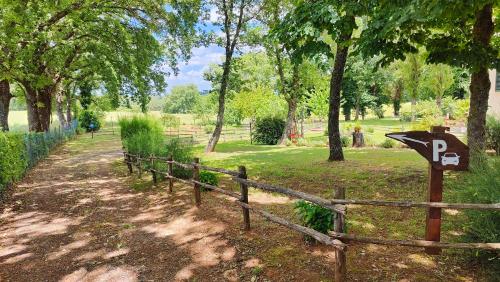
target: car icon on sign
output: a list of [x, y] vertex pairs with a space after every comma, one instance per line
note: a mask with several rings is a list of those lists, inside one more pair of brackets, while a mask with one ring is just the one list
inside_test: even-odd
[[459, 164], [459, 160], [460, 156], [459, 156], [455, 153], [445, 153], [442, 157], [441, 162], [443, 166], [446, 165], [457, 165]]

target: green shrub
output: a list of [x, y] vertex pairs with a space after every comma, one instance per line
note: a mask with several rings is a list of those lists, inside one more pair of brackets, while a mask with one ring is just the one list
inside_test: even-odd
[[[200, 182], [214, 186], [218, 186], [219, 180], [217, 174], [209, 171], [200, 171], [200, 175], [199, 173], [200, 178]], [[211, 190], [203, 187], [202, 187], [202, 190], [204, 191]]]
[[467, 119], [469, 107], [470, 107], [470, 100], [468, 99], [454, 99], [453, 97], [447, 96], [449, 97], [444, 97], [442, 101], [442, 114], [444, 115], [449, 114], [450, 119], [455, 120], [461, 121], [465, 121]]
[[120, 130], [122, 139], [126, 139], [133, 135], [143, 131], [148, 131], [146, 132], [154, 131], [163, 132], [163, 128], [160, 122], [154, 119], [147, 116], [134, 116], [130, 118], [124, 118], [119, 120]]
[[[484, 162], [479, 165], [471, 165], [470, 172], [455, 183], [455, 190], [458, 194], [459, 201], [466, 203], [479, 203], [492, 204], [500, 202], [500, 159], [497, 158]], [[464, 213], [467, 217], [464, 228], [464, 234], [463, 239], [468, 242], [500, 242], [500, 211], [486, 210], [474, 210], [464, 210]], [[492, 252], [482, 251], [480, 252], [471, 252], [471, 255], [476, 256], [482, 261], [481, 265], [487, 265], [496, 266], [496, 272], [500, 271], [500, 258], [497, 252]]]
[[375, 131], [373, 127], [368, 127], [367, 132], [370, 133], [374, 133], [374, 131]]
[[487, 117], [486, 130], [486, 140], [488, 149], [491, 149], [496, 151], [496, 155], [500, 157], [500, 119], [497, 119], [492, 116]]
[[380, 145], [381, 147], [386, 148], [393, 148], [395, 145], [395, 141], [391, 140], [393, 139], [386, 138]]
[[27, 160], [26, 147], [24, 141], [24, 134], [0, 133], [0, 194], [7, 185], [15, 181], [18, 181], [24, 174], [28, 166]]
[[79, 125], [87, 131], [85, 132], [98, 131], [101, 127], [101, 116], [98, 112], [87, 110], [85, 110], [80, 113], [78, 117]]
[[351, 138], [347, 136], [341, 136], [340, 140], [341, 139], [342, 148], [343, 147], [349, 147], [351, 143]]
[[325, 234], [329, 231], [333, 229], [334, 225], [333, 220], [333, 212], [330, 210], [312, 203], [307, 202], [303, 200], [298, 200], [295, 205], [295, 211], [304, 226], [311, 228], [317, 231]]
[[[192, 145], [183, 143], [177, 138], [167, 140], [164, 135], [163, 128], [159, 120], [156, 120], [149, 117], [139, 116], [120, 120], [122, 142], [124, 146], [129, 153], [141, 156], [142, 158], [146, 158], [150, 156], [165, 157], [172, 155], [174, 160], [183, 163], [189, 163], [193, 162]], [[185, 179], [192, 177], [192, 171], [178, 166], [174, 164], [173, 169], [174, 176]], [[167, 167], [164, 162], [154, 162], [155, 169], [162, 171], [166, 171]], [[144, 162], [145, 168], [150, 168], [150, 162]]]
[[264, 118], [257, 121], [255, 125], [255, 129], [252, 134], [252, 138], [255, 143], [260, 144], [272, 145], [276, 145], [283, 133], [285, 126], [285, 121], [281, 119], [277, 118]]

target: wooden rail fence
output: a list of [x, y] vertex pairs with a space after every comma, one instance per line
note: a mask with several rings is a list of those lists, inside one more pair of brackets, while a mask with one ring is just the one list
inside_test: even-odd
[[[175, 161], [170, 155], [168, 158], [155, 156], [143, 157], [123, 151], [124, 160], [127, 165], [129, 173], [132, 174], [135, 166], [140, 176], [144, 170], [143, 163], [148, 162], [151, 166], [146, 170], [152, 174], [154, 184], [158, 184], [158, 175], [164, 176], [168, 181], [169, 192], [173, 191], [174, 180], [193, 186], [193, 192], [196, 205], [201, 206], [201, 188], [203, 187], [228, 196], [234, 198], [233, 202], [242, 207], [243, 221], [243, 230], [250, 230], [250, 210], [275, 223], [309, 236], [322, 243], [334, 247], [336, 256], [334, 268], [335, 272], [335, 281], [345, 281], [346, 275], [346, 260], [347, 242], [354, 242], [396, 246], [449, 248], [464, 249], [500, 250], [500, 243], [450, 243], [420, 240], [398, 240], [363, 237], [345, 233], [344, 229], [346, 212], [346, 205], [362, 205], [410, 208], [431, 208], [493, 210], [500, 211], [500, 203], [492, 204], [448, 203], [369, 200], [346, 200], [344, 189], [337, 189], [334, 198], [329, 200], [288, 188], [263, 183], [248, 179], [245, 166], [240, 166], [238, 171], [211, 167], [200, 164], [198, 157], [191, 163], [183, 163]], [[249, 204], [248, 191], [249, 186], [268, 192], [278, 193], [313, 203], [333, 211], [335, 215], [334, 230], [327, 235], [310, 228], [293, 223]], [[240, 185], [240, 193], [220, 188], [200, 181], [200, 170], [210, 171], [228, 175]], [[174, 165], [185, 169], [192, 170], [193, 174], [191, 179], [183, 179], [174, 176], [173, 169]], [[163, 162], [167, 164], [167, 172], [155, 169], [155, 162]]]

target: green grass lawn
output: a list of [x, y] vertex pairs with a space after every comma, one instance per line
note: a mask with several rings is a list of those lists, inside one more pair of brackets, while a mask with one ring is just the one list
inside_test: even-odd
[[[332, 198], [335, 187], [342, 187], [346, 189], [347, 198], [354, 199], [401, 200], [426, 201], [427, 189], [427, 161], [411, 149], [349, 148], [344, 150], [346, 162], [327, 162], [328, 149], [320, 147], [287, 147], [251, 145], [246, 142], [229, 142], [218, 145], [215, 153], [204, 154], [202, 145], [195, 148], [195, 155], [201, 157], [202, 163], [212, 166], [236, 170], [239, 165], [246, 166], [249, 178], [298, 190], [326, 198]], [[348, 220], [349, 228], [353, 233], [369, 236], [400, 239], [423, 239], [425, 227], [425, 209], [403, 209], [383, 207], [353, 206], [349, 208]], [[457, 226], [462, 219], [459, 211], [450, 213], [443, 212], [443, 239], [450, 241], [457, 241]], [[270, 209], [278, 212], [287, 210], [283, 214], [293, 214], [293, 205], [289, 204], [284, 210], [282, 206], [269, 206]], [[452, 202], [452, 189], [448, 184], [445, 189], [444, 201]], [[447, 173], [447, 183], [456, 177], [457, 173]]]

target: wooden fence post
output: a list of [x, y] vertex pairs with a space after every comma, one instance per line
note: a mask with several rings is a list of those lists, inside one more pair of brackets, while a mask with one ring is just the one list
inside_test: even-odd
[[151, 172], [152, 174], [153, 180], [153, 182], [156, 186], [157, 182], [157, 176], [156, 171], [154, 163], [155, 165], [155, 163], [153, 155], [150, 155]]
[[[346, 280], [346, 274], [347, 270], [346, 263], [346, 250], [335, 249], [335, 282], [342, 282]], [[345, 221], [345, 216], [339, 213], [336, 213], [334, 223], [334, 231], [340, 233], [344, 233]], [[345, 199], [345, 190], [342, 186], [336, 189], [334, 199]], [[345, 205], [336, 205], [338, 208], [345, 209]]]
[[168, 162], [169, 161], [167, 165], [168, 165], [169, 184], [169, 192], [172, 192], [173, 190], [173, 181], [174, 181], [172, 177], [173, 177], [173, 163], [172, 165], [173, 157], [171, 153], [168, 158]]
[[[250, 222], [249, 209], [245, 207], [242, 206], [243, 217], [244, 223], [244, 230], [247, 230], [246, 231], [250, 230]], [[240, 183], [240, 187], [241, 193], [240, 202], [247, 204], [248, 204], [248, 187], [246, 184]], [[239, 166], [239, 173], [238, 177], [243, 179], [247, 179], [247, 175], [245, 166]]]
[[128, 153], [124, 153], [126, 157], [126, 161], [129, 173], [130, 174], [134, 173], [133, 172], [132, 160], [129, 154]]
[[[201, 204], [201, 189], [199, 184], [195, 183], [194, 182], [194, 187], [193, 185], [195, 198], [196, 206], [198, 206], [198, 208]], [[195, 158], [194, 160], [193, 173], [193, 179], [194, 181], [198, 181], [200, 180], [199, 171], [199, 165], [198, 167], [199, 162], [199, 158]]]
[[142, 177], [142, 168], [141, 157], [139, 155], [136, 157], [138, 168], [138, 178], [141, 179]]

